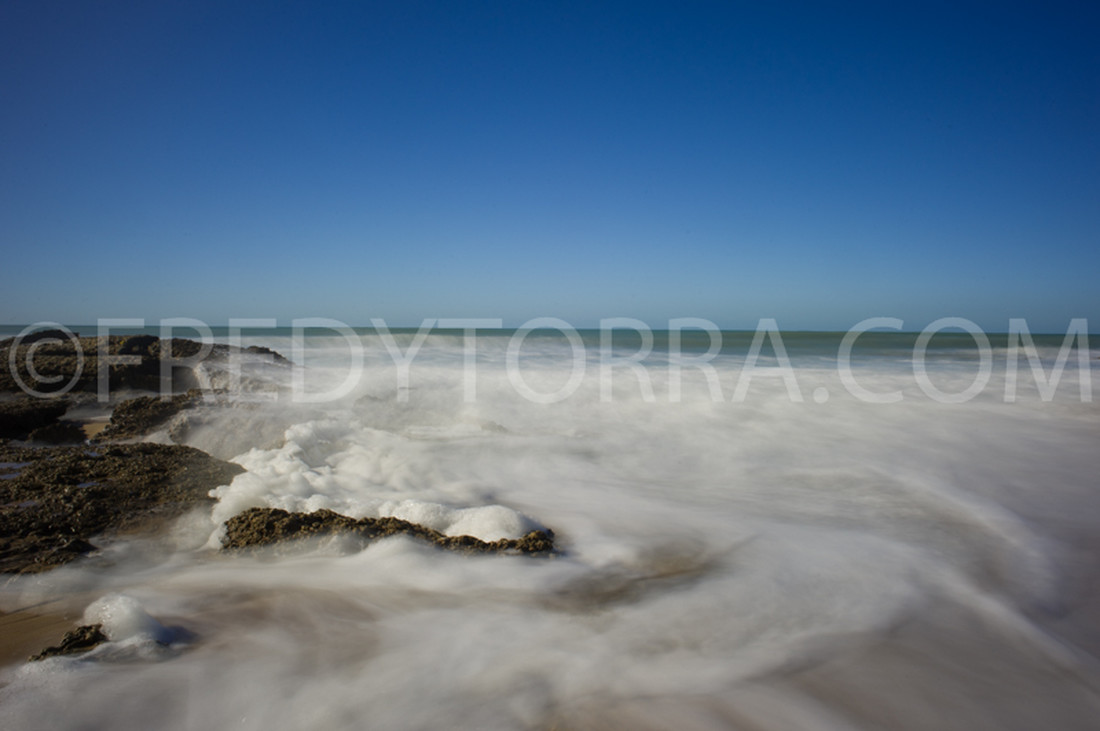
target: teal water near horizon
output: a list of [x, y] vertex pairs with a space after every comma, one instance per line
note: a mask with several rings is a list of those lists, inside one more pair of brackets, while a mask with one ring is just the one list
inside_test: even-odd
[[[764, 336], [762, 352], [773, 353], [777, 339], [789, 356], [836, 355], [849, 333], [844, 331], [759, 330], [704, 330], [697, 327], [686, 327], [682, 330], [652, 329], [645, 332], [652, 337], [652, 352], [670, 353], [678, 335], [680, 353], [702, 353], [712, 349], [716, 354], [741, 355], [748, 352], [759, 333]], [[248, 342], [264, 340], [287, 342], [294, 338], [336, 338], [347, 332], [358, 337], [379, 336], [381, 329], [371, 326], [336, 328], [330, 327], [247, 327], [209, 326], [206, 331], [187, 326], [163, 327], [109, 327], [106, 331], [113, 335], [145, 334], [199, 340], [209, 336], [215, 342], [225, 343], [236, 337]], [[616, 327], [603, 331], [597, 328], [579, 328], [568, 330], [538, 328], [524, 333], [524, 341], [564, 341], [572, 335], [589, 350], [599, 349], [605, 342], [614, 348], [638, 350], [644, 343], [642, 334], [630, 327]], [[921, 336], [920, 331], [874, 329], [859, 333], [851, 343], [853, 353], [865, 356], [877, 355], [884, 356], [912, 354]], [[924, 347], [932, 351], [977, 352], [982, 344], [970, 333], [946, 327], [932, 335]], [[1028, 333], [1035, 347], [1061, 349], [1070, 337], [1070, 348], [1098, 347], [1100, 334], [1085, 332], [1077, 335], [1064, 333]], [[497, 341], [514, 339], [523, 328], [475, 328], [471, 331], [477, 340]], [[461, 340], [469, 336], [463, 328], [423, 328], [431, 338]], [[992, 349], [1004, 349], [1018, 340], [1006, 332], [982, 332]], [[400, 344], [410, 343], [421, 331], [421, 327], [390, 327], [385, 329]], [[65, 325], [71, 332], [81, 337], [97, 336], [99, 332], [98, 325]], [[17, 336], [29, 326], [0, 325], [0, 339]], [[44, 325], [29, 332], [48, 329]]]

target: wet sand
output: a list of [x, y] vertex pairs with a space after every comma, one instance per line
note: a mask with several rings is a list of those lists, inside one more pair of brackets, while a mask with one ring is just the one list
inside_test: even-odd
[[58, 644], [65, 633], [78, 624], [84, 609], [62, 600], [52, 600], [26, 607], [0, 613], [0, 666], [24, 662], [30, 656], [49, 646]]
[[109, 418], [101, 420], [94, 420], [84, 421], [80, 425], [84, 432], [86, 438], [91, 439], [95, 437], [107, 427], [109, 423]]

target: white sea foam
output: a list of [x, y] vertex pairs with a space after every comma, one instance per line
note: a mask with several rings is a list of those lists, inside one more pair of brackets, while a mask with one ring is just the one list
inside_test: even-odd
[[119, 594], [113, 594], [101, 598], [88, 606], [84, 613], [83, 622], [90, 625], [98, 624], [102, 625], [102, 631], [109, 640], [117, 642], [137, 637], [143, 637], [166, 644], [170, 641], [172, 634], [165, 626], [148, 614], [140, 603], [132, 597]]
[[[615, 371], [612, 401], [601, 401], [598, 357], [592, 354], [575, 394], [557, 403], [535, 404], [518, 394], [507, 372], [504, 341], [486, 338], [479, 350], [476, 400], [466, 401], [461, 339], [430, 337], [411, 367], [409, 389], [398, 391], [395, 371], [376, 335], [362, 337], [368, 348], [356, 390], [337, 403], [262, 403], [210, 410], [187, 438], [236, 461], [248, 470], [216, 491], [211, 516], [190, 517], [166, 556], [93, 569], [76, 567], [11, 584], [26, 597], [47, 596], [65, 586], [142, 598], [104, 598], [87, 610], [121, 636], [155, 632], [165, 615], [195, 634], [194, 650], [154, 662], [8, 673], [0, 717], [11, 728], [86, 726], [108, 728], [395, 728], [662, 727], [670, 718], [715, 728], [786, 727], [784, 719], [815, 719], [819, 727], [872, 728], [895, 707], [908, 709], [898, 728], [969, 728], [977, 716], [993, 727], [1013, 727], [1016, 697], [1026, 697], [1071, 728], [1088, 728], [1099, 712], [1096, 621], [1080, 614], [1100, 504], [1095, 491], [1100, 423], [1095, 405], [1080, 402], [1076, 372], [1067, 370], [1054, 402], [1042, 402], [1034, 383], [1021, 378], [1018, 402], [1005, 404], [1003, 370], [995, 369], [987, 390], [966, 404], [939, 404], [920, 390], [910, 364], [888, 355], [857, 361], [857, 379], [869, 391], [903, 393], [897, 404], [867, 404], [847, 393], [826, 354], [799, 352], [794, 365], [803, 402], [792, 403], [783, 379], [757, 376], [742, 403], [731, 402], [745, 359], [725, 353], [711, 362], [724, 401], [714, 401], [707, 372], [685, 367], [681, 401], [670, 401], [666, 363], [658, 353], [648, 360], [653, 400], [629, 370]], [[492, 540], [544, 526], [554, 529], [562, 553], [552, 559], [448, 554], [407, 538], [390, 538], [352, 554], [320, 546], [281, 557], [216, 554], [221, 522], [254, 505], [405, 518], [444, 531]], [[562, 341], [532, 339], [522, 361], [525, 384], [543, 394], [567, 385], [573, 357]], [[343, 338], [309, 340], [310, 387], [321, 391], [344, 379]], [[943, 391], [962, 392], [975, 377], [972, 361], [940, 358], [929, 377]], [[816, 666], [837, 679], [863, 666], [867, 693], [794, 682]], [[927, 702], [917, 707], [906, 685], [877, 682], [897, 669]], [[274, 338], [256, 343], [287, 351], [286, 343]]]

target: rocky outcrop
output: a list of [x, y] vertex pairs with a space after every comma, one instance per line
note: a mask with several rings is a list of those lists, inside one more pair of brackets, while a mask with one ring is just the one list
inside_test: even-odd
[[43, 399], [24, 397], [0, 402], [0, 439], [27, 439], [32, 432], [56, 424], [61, 416], [69, 409], [71, 402], [65, 398]]
[[[20, 339], [10, 338], [0, 341], [0, 392], [21, 393], [23, 385], [43, 395], [62, 392], [93, 393], [98, 392], [99, 354], [99, 337], [81, 337], [54, 330], [32, 333]], [[163, 340], [153, 335], [114, 335], [107, 337], [107, 356], [128, 356], [133, 362], [108, 365], [108, 384], [112, 391], [128, 389], [161, 392], [161, 362], [166, 356], [178, 361], [196, 357], [202, 352], [203, 343], [179, 338]], [[171, 368], [171, 388], [173, 393], [181, 393], [200, 385], [191, 367], [177, 364]], [[252, 346], [241, 350], [254, 356], [268, 356], [276, 365], [289, 366], [289, 361], [275, 351], [259, 346]], [[204, 360], [225, 361], [232, 351], [231, 345], [213, 344]]]
[[276, 351], [266, 347], [253, 345], [243, 349], [244, 351], [253, 355], [260, 356], [269, 357], [273, 363], [284, 366], [288, 366], [292, 363], [286, 358]]
[[98, 452], [84, 447], [31, 448], [0, 444], [0, 572], [39, 572], [70, 561], [95, 549], [90, 541], [98, 535], [136, 532], [182, 513], [192, 507], [213, 502], [208, 493], [244, 470], [240, 466], [218, 460], [196, 449], [176, 445], [138, 444], [103, 446]]
[[186, 393], [166, 399], [150, 396], [140, 397], [123, 401], [116, 405], [112, 413], [108, 426], [94, 438], [97, 442], [138, 437], [146, 434], [161, 426], [178, 413], [201, 402], [203, 397], [201, 390], [193, 389]]
[[[21, 383], [41, 394], [63, 392], [96, 392], [98, 388], [99, 340], [95, 337], [72, 337], [57, 331], [30, 334], [17, 343], [14, 338], [0, 342], [0, 362], [8, 366], [0, 369], [0, 391], [19, 392]], [[163, 350], [159, 339], [151, 335], [122, 336], [116, 335], [108, 337], [107, 352], [108, 356], [128, 356], [137, 358], [137, 362], [109, 365], [108, 382], [111, 389], [160, 390], [160, 360]], [[185, 358], [199, 353], [201, 343], [173, 338], [171, 348], [172, 358]], [[180, 367], [173, 374], [173, 390], [195, 386], [193, 376]], [[16, 351], [12, 361], [10, 350], [14, 347]], [[27, 367], [28, 361], [33, 365], [33, 372]]]
[[[66, 340], [70, 335], [64, 331], [56, 329], [48, 329], [33, 332], [26, 335], [21, 338], [22, 343], [28, 345], [35, 343], [42, 340]], [[8, 338], [0, 341], [1, 346], [15, 338]]]
[[299, 539], [340, 534], [347, 534], [362, 540], [363, 547], [372, 540], [398, 534], [411, 536], [449, 550], [464, 552], [512, 552], [526, 554], [547, 554], [553, 551], [553, 532], [548, 530], [533, 531], [518, 539], [505, 539], [489, 542], [470, 536], [447, 536], [431, 528], [392, 517], [355, 519], [327, 510], [321, 510], [311, 513], [294, 513], [274, 508], [252, 508], [228, 520], [222, 546], [229, 549], [263, 546]]
[[33, 444], [54, 445], [83, 443], [86, 439], [84, 429], [77, 423], [70, 421], [60, 421], [35, 429], [28, 435], [27, 440]]
[[29, 657], [28, 661], [39, 661], [50, 657], [82, 653], [90, 650], [103, 643], [108, 641], [101, 624], [80, 626], [66, 633], [62, 639], [59, 645], [48, 647], [42, 651]]
[[[11, 338], [0, 341], [0, 439], [28, 440], [40, 444], [77, 444], [85, 441], [81, 423], [61, 420], [70, 408], [86, 417], [89, 403], [99, 400], [99, 338], [81, 338], [56, 329], [34, 332], [18, 340]], [[107, 353], [113, 358], [137, 359], [129, 363], [114, 363], [108, 367], [109, 401], [116, 403], [109, 426], [94, 437], [97, 442], [130, 439], [144, 436], [163, 426], [176, 415], [201, 403], [225, 403], [231, 400], [226, 390], [214, 388], [204, 375], [202, 385], [192, 363], [171, 366], [171, 391], [161, 392], [161, 364], [167, 355], [177, 362], [199, 357], [204, 344], [186, 339], [162, 340], [153, 335], [141, 335], [108, 337]], [[202, 369], [212, 379], [233, 383], [225, 368], [232, 355], [240, 355], [245, 371], [266, 360], [278, 368], [290, 368], [290, 362], [276, 351], [255, 345], [239, 350], [224, 344], [213, 344], [200, 364], [215, 364], [212, 369]], [[188, 424], [184, 417], [168, 430], [174, 442], [185, 440]], [[266, 391], [271, 383], [251, 380], [245, 374], [241, 379], [246, 390], [252, 384]], [[133, 396], [133, 391], [153, 391], [157, 396], [143, 396], [118, 402], [118, 395]]]

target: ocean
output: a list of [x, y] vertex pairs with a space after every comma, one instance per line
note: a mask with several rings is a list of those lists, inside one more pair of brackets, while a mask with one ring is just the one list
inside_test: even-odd
[[[1033, 348], [1017, 348], [1009, 335], [989, 335], [987, 346], [968, 333], [867, 332], [848, 342], [842, 333], [663, 331], [654, 333], [553, 330], [530, 331], [397, 331], [245, 330], [239, 343], [273, 348], [297, 363], [293, 371], [246, 360], [238, 380], [220, 366], [199, 366], [207, 385], [234, 389], [230, 400], [197, 411], [184, 442], [248, 470], [214, 492], [215, 506], [177, 521], [158, 539], [115, 539], [93, 557], [43, 574], [5, 579], [0, 610], [67, 601], [104, 625], [113, 640], [88, 654], [0, 668], [0, 727], [14, 729], [904, 729], [1095, 729], [1100, 713], [1100, 417], [1090, 386], [1098, 352], [1062, 336], [1032, 336]], [[386, 538], [355, 552], [339, 537], [252, 555], [218, 551], [225, 519], [254, 506], [405, 518], [445, 532], [490, 540], [553, 529], [558, 552], [550, 557], [451, 554], [406, 537]], [[210, 337], [228, 343], [239, 336], [219, 329]]]

